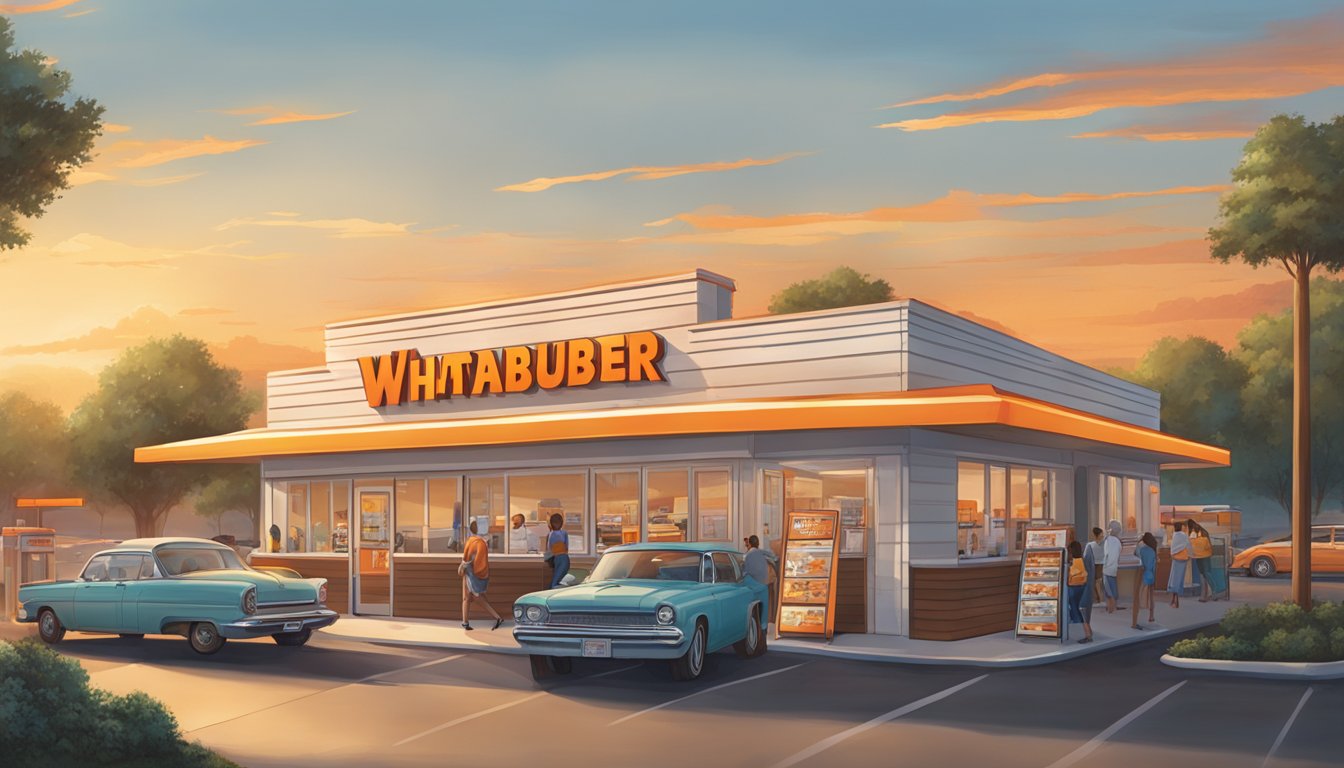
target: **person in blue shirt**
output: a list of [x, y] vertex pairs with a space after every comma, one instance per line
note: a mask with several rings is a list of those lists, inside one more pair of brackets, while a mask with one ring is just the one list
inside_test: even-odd
[[549, 519], [550, 530], [547, 537], [546, 554], [546, 559], [550, 561], [554, 569], [550, 588], [554, 589], [561, 586], [561, 581], [568, 572], [570, 567], [569, 548], [569, 535], [564, 529], [564, 516], [559, 513], [553, 513]]
[[1156, 579], [1157, 545], [1156, 539], [1151, 532], [1145, 532], [1140, 539], [1136, 552], [1142, 566], [1142, 570], [1138, 596], [1133, 609], [1133, 618], [1131, 629], [1146, 629], [1138, 623], [1138, 614], [1140, 606], [1146, 601], [1149, 613], [1148, 622], [1155, 623], [1154, 608], [1154, 587]]

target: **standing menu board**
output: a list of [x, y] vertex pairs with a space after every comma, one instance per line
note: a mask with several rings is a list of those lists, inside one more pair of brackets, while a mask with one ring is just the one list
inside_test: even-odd
[[834, 613], [836, 594], [836, 566], [839, 544], [838, 512], [834, 510], [808, 510], [788, 513], [783, 548], [782, 581], [776, 627], [776, 636], [783, 634], [823, 635], [828, 638], [834, 634]]
[[1063, 638], [1064, 625], [1067, 620], [1065, 613], [1067, 562], [1067, 551], [1062, 547], [1029, 547], [1024, 551], [1021, 569], [1018, 606], [1015, 633], [1017, 637], [1038, 637]]

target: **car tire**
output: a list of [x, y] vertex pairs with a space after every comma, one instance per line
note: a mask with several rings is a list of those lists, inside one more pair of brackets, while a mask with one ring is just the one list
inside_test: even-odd
[[188, 635], [189, 642], [193, 650], [202, 655], [210, 655], [216, 653], [225, 644], [226, 640], [212, 623], [206, 622], [199, 622], [191, 625]]
[[39, 635], [43, 641], [49, 644], [54, 644], [59, 642], [64, 638], [66, 630], [52, 609], [47, 608], [40, 611], [38, 618], [38, 627]]
[[1277, 568], [1272, 558], [1262, 556], [1254, 559], [1251, 563], [1249, 569], [1250, 574], [1258, 578], [1267, 578], [1277, 574]]
[[306, 627], [298, 632], [280, 633], [271, 636], [276, 644], [287, 647], [300, 647], [305, 645], [311, 637], [312, 633], [312, 629]]
[[679, 681], [692, 681], [700, 677], [703, 671], [707, 652], [707, 627], [704, 621], [698, 621], [685, 654], [671, 663], [672, 678]]
[[531, 672], [534, 680], [541, 681], [549, 679], [556, 676], [569, 674], [572, 670], [572, 658], [565, 657], [531, 654], [530, 659]]
[[122, 639], [143, 639], [144, 635], [139, 633], [122, 633], [118, 635]]
[[759, 609], [754, 607], [748, 612], [746, 634], [743, 639], [735, 643], [733, 647], [737, 656], [744, 659], [757, 657], [760, 653], [760, 647], [763, 641], [764, 632], [760, 629]]

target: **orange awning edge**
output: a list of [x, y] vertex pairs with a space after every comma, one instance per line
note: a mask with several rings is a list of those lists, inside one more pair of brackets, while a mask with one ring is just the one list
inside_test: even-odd
[[987, 384], [897, 392], [670, 404], [339, 427], [251, 430], [135, 449], [136, 463], [249, 461], [267, 457], [627, 438], [829, 429], [998, 425], [1033, 430], [1159, 453], [1195, 463], [1227, 467], [1231, 455], [1224, 449], [1003, 391]]

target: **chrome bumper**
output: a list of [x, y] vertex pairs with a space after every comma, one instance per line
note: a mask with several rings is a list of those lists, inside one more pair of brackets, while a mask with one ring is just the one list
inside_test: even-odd
[[610, 627], [521, 625], [512, 630], [514, 638], [525, 651], [533, 654], [575, 657], [583, 657], [583, 640], [588, 639], [610, 639], [611, 658], [624, 659], [670, 659], [679, 657], [684, 653], [685, 635], [676, 627], [658, 627], [624, 628]]
[[309, 629], [314, 630], [329, 626], [337, 621], [338, 614], [329, 608], [298, 612], [257, 615], [219, 626], [220, 634], [226, 638], [241, 639], [266, 636]]

